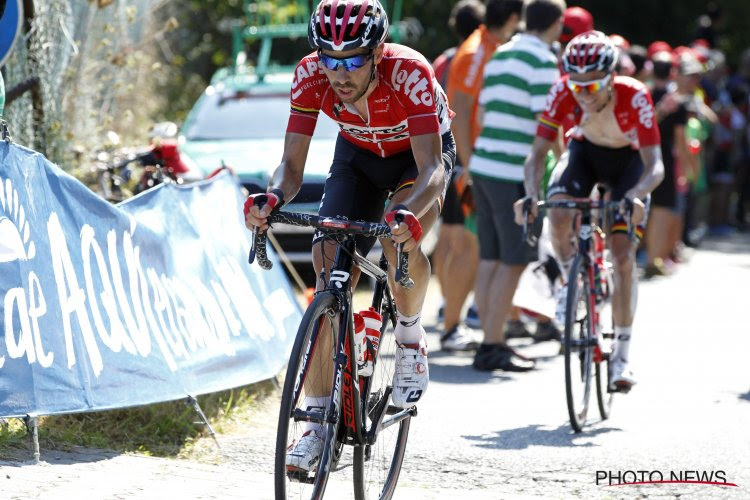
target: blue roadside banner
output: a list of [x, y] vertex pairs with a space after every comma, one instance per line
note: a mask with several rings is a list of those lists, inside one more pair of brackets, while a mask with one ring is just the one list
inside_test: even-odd
[[250, 236], [241, 217], [242, 190], [227, 171], [213, 179], [186, 185], [161, 185], [116, 206], [107, 202], [39, 154], [12, 143], [0, 142], [0, 417], [43, 415], [119, 408], [167, 401], [241, 386], [273, 377], [285, 366], [302, 311], [275, 255], [275, 268], [268, 272], [247, 264]]

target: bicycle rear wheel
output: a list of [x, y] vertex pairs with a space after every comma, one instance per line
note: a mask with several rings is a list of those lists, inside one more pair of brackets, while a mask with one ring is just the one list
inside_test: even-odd
[[[368, 430], [378, 423], [372, 421], [383, 406], [387, 405], [385, 415], [376, 433], [374, 443], [354, 447], [354, 483], [356, 500], [375, 499], [390, 499], [394, 493], [403, 462], [410, 425], [410, 415], [397, 422], [398, 414], [403, 415], [402, 410], [390, 404], [391, 385], [395, 368], [395, 355], [396, 345], [388, 315], [383, 313], [383, 327], [374, 372], [370, 380], [366, 382], [367, 394], [362, 398], [366, 401], [367, 415], [365, 428]], [[396, 422], [385, 427], [390, 422]]]
[[565, 380], [567, 405], [571, 426], [576, 433], [581, 432], [587, 418], [591, 387], [593, 360], [593, 349], [595, 342], [593, 335], [591, 312], [591, 292], [588, 274], [588, 270], [584, 264], [584, 257], [579, 254], [575, 259], [569, 275], [566, 306], [564, 340]]
[[[321, 436], [323, 440], [323, 451], [318, 462], [309, 473], [287, 466], [287, 454], [305, 433], [307, 423], [300, 419], [301, 412], [308, 411], [304, 406], [305, 397], [316, 391], [311, 389], [317, 378], [319, 386], [331, 388], [334, 367], [333, 360], [333, 347], [337, 338], [339, 318], [338, 302], [333, 294], [324, 292], [317, 295], [303, 317], [292, 349], [284, 383], [278, 424], [275, 457], [275, 491], [277, 499], [292, 498], [304, 499], [322, 497], [331, 469], [340, 456], [341, 444], [337, 438], [339, 417], [322, 422]], [[319, 364], [310, 363], [314, 354], [318, 356]], [[327, 414], [331, 408], [324, 408], [318, 415]]]

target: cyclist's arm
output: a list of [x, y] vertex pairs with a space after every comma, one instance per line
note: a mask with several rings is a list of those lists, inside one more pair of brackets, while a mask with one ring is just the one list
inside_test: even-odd
[[471, 135], [471, 131], [472, 127], [471, 118], [474, 101], [474, 97], [462, 91], [456, 90], [450, 103], [451, 107], [456, 114], [452, 121], [451, 128], [456, 145], [458, 163], [465, 168], [469, 166], [473, 145]]
[[664, 167], [662, 159], [660, 143], [649, 146], [640, 147], [640, 153], [644, 166], [644, 171], [638, 183], [625, 194], [625, 196], [632, 199], [634, 198], [643, 199], [661, 183], [664, 177]]
[[299, 191], [303, 182], [303, 175], [305, 164], [311, 141], [311, 136], [291, 132], [287, 132], [285, 136], [284, 150], [281, 162], [274, 172], [269, 183], [268, 190], [279, 189], [283, 192], [283, 196], [285, 203], [289, 203]]
[[551, 141], [540, 136], [535, 136], [531, 152], [524, 162], [524, 184], [526, 195], [537, 200], [539, 199], [539, 187], [544, 176], [546, 157], [549, 150], [555, 148], [555, 141]]
[[429, 211], [443, 191], [445, 183], [445, 169], [442, 162], [442, 139], [438, 133], [430, 133], [410, 137], [412, 151], [418, 170], [418, 175], [408, 197], [402, 203], [419, 218]]

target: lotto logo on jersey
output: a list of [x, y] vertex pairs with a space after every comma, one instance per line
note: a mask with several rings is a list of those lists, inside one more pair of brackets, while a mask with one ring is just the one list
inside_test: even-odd
[[426, 106], [432, 106], [434, 102], [433, 96], [429, 89], [428, 80], [418, 68], [413, 69], [410, 74], [406, 69], [401, 69], [402, 61], [398, 60], [394, 66], [391, 79], [391, 83], [395, 90], [404, 92], [410, 99], [416, 105], [422, 104]]
[[650, 104], [646, 94], [646, 89], [643, 89], [634, 95], [631, 101], [631, 105], [638, 111], [639, 119], [640, 123], [644, 125], [647, 128], [652, 128], [653, 124], [654, 112], [653, 108]]

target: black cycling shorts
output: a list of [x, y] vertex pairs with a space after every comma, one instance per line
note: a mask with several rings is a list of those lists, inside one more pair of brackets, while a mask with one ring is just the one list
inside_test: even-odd
[[[643, 174], [644, 166], [639, 152], [628, 146], [620, 148], [610, 148], [596, 145], [585, 139], [570, 140], [567, 154], [563, 155], [553, 171], [547, 193], [548, 199], [556, 194], [565, 194], [575, 197], [589, 197], [596, 183], [601, 183], [607, 186], [612, 201], [620, 200], [628, 190], [635, 186]], [[627, 232], [627, 225], [623, 216], [616, 212], [612, 228], [612, 232]], [[646, 221], [636, 229], [637, 236], [642, 236]], [[644, 201], [648, 215], [650, 197], [646, 197]]]
[[[336, 144], [333, 161], [325, 185], [319, 213], [321, 216], [340, 217], [371, 222], [381, 221], [389, 198], [398, 192], [412, 186], [418, 174], [418, 170], [412, 151], [407, 151], [384, 158], [358, 147], [339, 135]], [[455, 142], [450, 131], [442, 135], [442, 157], [445, 170], [445, 186], [449, 184], [452, 170], [456, 160]], [[375, 243], [375, 238], [357, 237], [357, 249], [362, 255], [366, 255]], [[313, 243], [319, 241], [323, 235], [316, 232], [313, 238]], [[445, 187], [438, 202], [442, 208], [445, 193]]]

